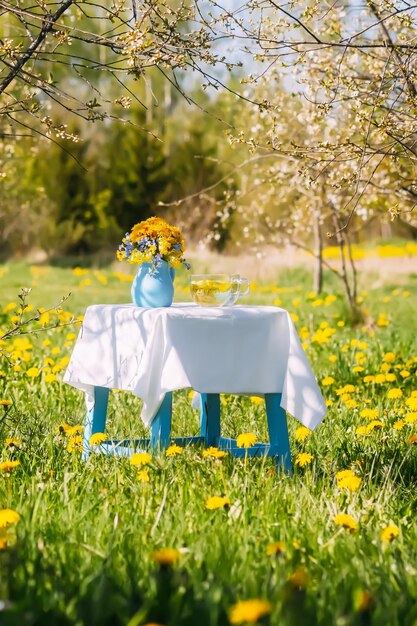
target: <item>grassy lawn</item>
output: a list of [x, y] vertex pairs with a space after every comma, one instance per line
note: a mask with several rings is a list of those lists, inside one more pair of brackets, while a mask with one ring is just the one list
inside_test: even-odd
[[[314, 433], [306, 432], [289, 416], [290, 437], [295, 469], [293, 476], [275, 472], [272, 459], [204, 458], [202, 448], [188, 448], [176, 456], [156, 455], [146, 467], [150, 481], [126, 460], [93, 455], [85, 464], [58, 425], [83, 425], [85, 404], [81, 393], [61, 382], [78, 327], [65, 326], [10, 340], [0, 347], [8, 355], [0, 358], [0, 399], [12, 402], [0, 407], [0, 462], [19, 461], [18, 466], [0, 471], [0, 508], [18, 512], [19, 522], [7, 524], [0, 510], [0, 626], [111, 625], [213, 626], [254, 623], [281, 625], [411, 625], [417, 622], [417, 494], [417, 323], [417, 274], [391, 278], [368, 273], [361, 276], [363, 324], [351, 329], [339, 285], [328, 275], [325, 295], [311, 294], [311, 276], [301, 268], [280, 273], [273, 282], [253, 284], [245, 303], [276, 304], [290, 311], [328, 404], [328, 416]], [[112, 269], [78, 270], [16, 264], [0, 267], [0, 330], [6, 330], [16, 311], [20, 287], [33, 287], [28, 301], [34, 306], [49, 308], [71, 291], [63, 310], [81, 316], [89, 304], [130, 301], [130, 281]], [[249, 431], [266, 441], [266, 419], [263, 405], [251, 398], [224, 396], [222, 400], [222, 428], [230, 436]], [[139, 417], [141, 401], [127, 393], [113, 393], [110, 402], [108, 429], [111, 435], [146, 434]], [[174, 395], [173, 434], [198, 434], [198, 413], [191, 408], [188, 389]], [[180, 273], [176, 282], [176, 301], [189, 300], [186, 274]], [[230, 505], [209, 511], [204, 504], [211, 495], [228, 497]], [[252, 598], [266, 601], [252, 617], [247, 606], [235, 604]], [[70, 315], [52, 313], [44, 325], [67, 321]], [[175, 548], [173, 554], [154, 553], [164, 548]]]

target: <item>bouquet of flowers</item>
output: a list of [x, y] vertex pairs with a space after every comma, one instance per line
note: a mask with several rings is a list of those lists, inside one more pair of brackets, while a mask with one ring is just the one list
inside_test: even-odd
[[183, 264], [188, 270], [190, 267], [183, 256], [184, 248], [184, 239], [179, 229], [169, 224], [161, 218], [156, 217], [152, 217], [144, 221], [138, 223], [132, 228], [130, 233], [126, 233], [117, 251], [117, 256], [118, 260], [126, 260], [131, 264], [152, 263], [151, 271], [153, 272], [160, 265], [162, 261], [166, 261], [173, 268], [179, 267]]

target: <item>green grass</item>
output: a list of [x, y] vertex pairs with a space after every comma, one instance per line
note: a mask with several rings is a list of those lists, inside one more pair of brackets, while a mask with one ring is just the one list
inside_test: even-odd
[[[298, 422], [289, 417], [292, 457], [303, 451], [313, 455], [313, 461], [304, 468], [296, 466], [293, 477], [274, 472], [272, 459], [203, 459], [201, 448], [188, 448], [178, 457], [155, 456], [149, 466], [150, 483], [141, 483], [128, 460], [94, 456], [82, 464], [79, 454], [67, 452], [68, 439], [55, 433], [58, 423], [83, 424], [85, 404], [81, 393], [60, 382], [74, 340], [66, 337], [77, 330], [65, 326], [28, 336], [33, 348], [0, 360], [0, 398], [14, 401], [9, 409], [0, 408], [0, 460], [17, 459], [21, 465], [0, 475], [0, 508], [18, 511], [21, 520], [7, 531], [8, 544], [0, 552], [0, 626], [64, 625], [109, 626], [146, 624], [216, 626], [229, 624], [229, 610], [239, 599], [266, 598], [273, 610], [261, 623], [275, 625], [405, 625], [417, 623], [417, 558], [416, 511], [417, 447], [408, 443], [409, 436], [417, 433], [417, 422], [396, 430], [393, 426], [411, 412], [405, 402], [417, 388], [417, 316], [416, 275], [404, 277], [402, 286], [369, 275], [361, 277], [366, 327], [339, 327], [336, 322], [347, 321], [346, 307], [335, 283], [329, 283], [336, 302], [313, 306], [317, 299], [310, 295], [310, 276], [297, 269], [277, 277], [277, 282], [254, 286], [247, 303], [279, 303], [298, 317], [296, 325], [306, 345], [307, 354], [319, 381], [331, 375], [336, 383], [323, 388], [326, 399], [334, 401], [323, 424], [302, 443], [294, 438]], [[129, 302], [130, 282], [123, 282], [108, 269], [98, 273], [109, 281], [104, 286], [91, 269], [86, 276], [76, 276], [71, 269], [46, 268], [42, 271], [16, 264], [0, 269], [0, 313], [9, 302], [16, 302], [19, 287], [34, 287], [29, 300], [35, 306], [50, 307], [71, 290], [72, 294], [63, 307], [79, 316], [93, 302]], [[249, 431], [266, 440], [265, 408], [245, 397], [225, 396], [222, 405], [222, 428], [229, 436]], [[141, 401], [126, 393], [112, 394], [107, 427], [112, 435], [146, 434], [139, 417]], [[187, 389], [174, 395], [174, 434], [197, 434], [199, 417], [191, 408]], [[364, 376], [380, 373], [386, 352], [396, 353], [391, 369], [398, 382], [364, 383]], [[357, 427], [371, 422], [358, 414], [365, 407], [376, 408], [384, 425], [363, 436], [356, 433]], [[159, 567], [151, 557], [154, 549], [176, 547], [182, 554], [172, 567]], [[357, 492], [337, 488], [336, 472], [349, 468], [363, 480]], [[352, 534], [334, 523], [334, 515], [348, 512], [360, 525]], [[206, 511], [205, 500], [215, 494], [229, 497], [231, 508]], [[337, 330], [325, 344], [312, 339], [323, 321]], [[387, 545], [379, 534], [389, 523], [398, 527], [400, 535]], [[185, 274], [177, 280], [177, 300], [188, 299]], [[267, 545], [280, 540], [286, 548], [281, 555], [268, 556]], [[348, 383], [356, 386], [349, 399], [338, 396], [335, 391]], [[386, 398], [389, 388], [400, 388], [404, 395], [396, 401]], [[47, 368], [56, 366], [58, 381], [46, 383]], [[43, 373], [32, 380], [25, 374], [29, 367], [38, 367]], [[11, 312], [0, 315], [0, 329], [7, 329]], [[22, 440], [16, 450], [4, 443], [9, 436]], [[390, 325], [379, 327], [377, 322], [383, 311]], [[14, 346], [11, 339], [2, 349], [8, 351]], [[366, 347], [351, 345], [352, 340], [366, 343]], [[362, 361], [363, 372], [352, 371]], [[45, 358], [53, 358], [54, 364], [44, 365]], [[403, 379], [399, 372], [406, 370], [411, 374]]]

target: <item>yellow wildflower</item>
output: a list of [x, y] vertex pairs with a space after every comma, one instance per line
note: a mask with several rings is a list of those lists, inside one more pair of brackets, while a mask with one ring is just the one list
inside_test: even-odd
[[388, 525], [387, 527], [383, 529], [380, 533], [380, 539], [386, 543], [390, 543], [392, 542], [394, 538], [398, 537], [400, 533], [399, 528], [394, 525]]
[[381, 384], [385, 382], [386, 382], [386, 378], [385, 374], [377, 374], [374, 379], [374, 382], [377, 384]]
[[229, 615], [229, 620], [232, 625], [237, 625], [249, 623], [253, 624], [259, 621], [263, 617], [267, 615], [271, 612], [272, 608], [271, 604], [267, 601], [262, 599], [251, 599], [238, 602], [231, 608]]
[[356, 428], [356, 434], [360, 436], [366, 435], [368, 433], [368, 429], [367, 426], [360, 426]]
[[11, 400], [6, 399], [2, 399], [1, 401], [0, 399], [0, 406], [11, 406], [13, 404]]
[[333, 519], [334, 523], [343, 527], [351, 532], [353, 532], [357, 530], [358, 526], [357, 522], [349, 515], [344, 513], [341, 513], [336, 515]]
[[405, 401], [406, 406], [412, 411], [417, 411], [417, 397], [412, 394], [412, 396]]
[[328, 376], [321, 381], [323, 386], [328, 386], [332, 385], [335, 381], [334, 377]]
[[303, 467], [310, 464], [311, 463], [313, 459], [313, 455], [312, 455], [308, 453], [299, 453], [296, 458], [295, 463], [295, 464], [301, 466], [299, 467]]
[[65, 423], [61, 423], [63, 424], [60, 424], [56, 427], [55, 431], [57, 435], [67, 434], [68, 432], [71, 428], [71, 426]]
[[173, 548], [162, 548], [157, 550], [152, 553], [152, 559], [157, 563], [162, 566], [172, 566], [180, 558], [181, 554], [179, 551]]
[[70, 437], [69, 442], [67, 448], [68, 452], [72, 453], [73, 452], [81, 452], [83, 448], [83, 440], [82, 436], [78, 435], [75, 435]]
[[410, 412], [405, 418], [406, 423], [410, 423], [413, 424], [417, 422], [417, 412]]
[[345, 488], [351, 491], [355, 491], [361, 486], [362, 479], [354, 474], [352, 470], [342, 470], [336, 474], [337, 485], [339, 489]]
[[139, 482], [146, 483], [150, 482], [150, 476], [148, 471], [144, 469], [140, 470], [139, 470], [137, 474], [137, 478]]
[[382, 421], [380, 420], [372, 420], [367, 427], [368, 432], [369, 432], [377, 428], [382, 428], [384, 425]]
[[386, 381], [389, 382], [394, 382], [398, 379], [396, 379], [396, 375], [393, 373], [387, 373], [386, 376]]
[[97, 432], [92, 435], [89, 440], [89, 444], [92, 446], [98, 445], [103, 442], [107, 440], [107, 438], [105, 434], [101, 432]]
[[378, 415], [378, 410], [369, 408], [365, 408], [360, 412], [360, 416], [366, 418], [371, 419], [375, 419]]
[[267, 547], [267, 555], [272, 556], [281, 554], [285, 552], [286, 550], [285, 544], [283, 542], [277, 541], [279, 542], [274, 542], [269, 544]]
[[414, 435], [410, 435], [409, 440], [408, 438], [408, 443], [411, 444], [417, 444], [417, 436], [415, 433]]
[[248, 448], [254, 445], [256, 441], [256, 435], [252, 433], [241, 433], [237, 438], [237, 446], [241, 448], [244, 447], [244, 448]]
[[393, 425], [393, 428], [396, 430], [401, 430], [405, 425], [405, 421], [401, 420], [398, 420], [400, 421], [396, 421]]
[[302, 588], [307, 586], [308, 580], [308, 576], [306, 571], [302, 567], [298, 567], [289, 578], [288, 581], [293, 587], [298, 588]]
[[207, 449], [203, 451], [203, 458], [214, 458], [219, 459], [225, 457], [227, 454], [227, 452], [220, 450], [216, 447], [208, 447]]
[[16, 460], [17, 461], [8, 461], [0, 462], [0, 471], [9, 471], [17, 467], [20, 463], [20, 462]]
[[389, 353], [385, 353], [383, 359], [386, 363], [390, 363], [394, 362], [395, 358], [395, 354], [392, 352], [387, 352]]
[[51, 373], [49, 373], [44, 377], [44, 381], [47, 383], [49, 383], [57, 381], [57, 378], [55, 374]]
[[407, 370], [401, 370], [400, 372], [400, 376], [404, 379], [410, 376], [410, 372]]
[[181, 447], [175, 444], [173, 444], [166, 449], [166, 456], [173, 456], [180, 455], [183, 453], [184, 449]]
[[387, 396], [388, 399], [398, 399], [402, 397], [403, 393], [401, 389], [397, 388], [393, 388], [389, 390]]
[[366, 375], [363, 379], [363, 380], [365, 383], [369, 383], [374, 382], [375, 378], [373, 375]]
[[0, 528], [6, 527], [10, 525], [15, 524], [20, 520], [20, 516], [16, 511], [9, 509], [2, 509], [4, 510], [0, 510]]
[[21, 443], [21, 440], [16, 438], [6, 438], [5, 441], [6, 446], [10, 447], [11, 448], [15, 448], [20, 447]]
[[257, 404], [262, 405], [264, 403], [264, 399], [257, 396], [250, 396], [250, 399], [253, 404]]
[[152, 461], [152, 455], [147, 452], [140, 452], [132, 455], [130, 459], [130, 464], [134, 466], [138, 466], [140, 467], [146, 465]]
[[38, 377], [40, 373], [40, 370], [36, 367], [31, 367], [26, 371], [26, 375], [30, 378], [33, 378], [31, 379]]
[[230, 502], [229, 498], [225, 497], [217, 496], [212, 496], [207, 499], [205, 503], [205, 508], [209, 510], [214, 510], [230, 506]]
[[312, 431], [307, 428], [303, 426], [296, 428], [295, 435], [295, 437], [297, 441], [303, 441], [312, 434]]
[[83, 432], [83, 427], [80, 425], [76, 425], [72, 427], [71, 426], [67, 429], [66, 434], [67, 436], [71, 437], [78, 434], [79, 433]]

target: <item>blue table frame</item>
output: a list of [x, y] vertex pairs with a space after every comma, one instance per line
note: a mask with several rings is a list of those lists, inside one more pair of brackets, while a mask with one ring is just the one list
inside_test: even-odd
[[172, 400], [172, 391], [166, 394], [157, 414], [151, 424], [150, 438], [129, 440], [108, 440], [93, 448], [89, 444], [91, 436], [97, 432], [105, 433], [108, 402], [110, 390], [103, 387], [94, 387], [94, 403], [87, 413], [84, 433], [83, 450], [82, 457], [85, 461], [92, 451], [96, 451], [119, 456], [130, 456], [140, 448], [162, 449], [168, 447], [173, 442], [180, 446], [184, 446], [197, 443], [202, 443], [207, 447], [212, 446], [228, 451], [233, 457], [254, 457], [267, 456], [276, 457], [277, 467], [282, 467], [291, 474], [292, 469], [286, 413], [281, 407], [281, 393], [271, 393], [265, 394], [265, 401], [270, 443], [258, 443], [248, 448], [237, 447], [236, 439], [221, 437], [220, 416], [220, 397], [219, 393], [201, 394], [200, 421], [200, 436], [171, 438]]

